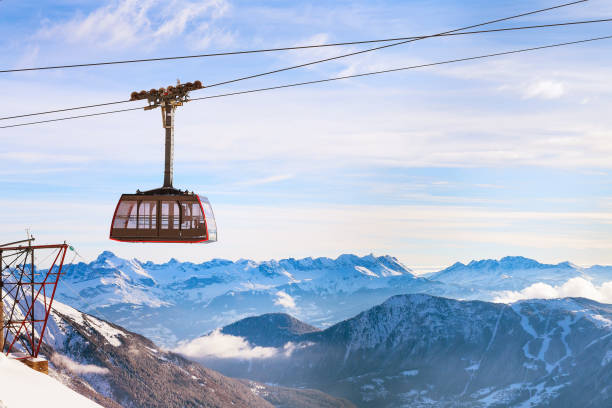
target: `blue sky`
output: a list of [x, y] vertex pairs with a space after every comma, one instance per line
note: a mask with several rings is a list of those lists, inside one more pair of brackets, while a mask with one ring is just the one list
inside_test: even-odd
[[[41, 242], [69, 240], [88, 260], [107, 248], [122, 256], [165, 261], [172, 257], [200, 262], [214, 257], [259, 259], [372, 253], [394, 255], [416, 270], [424, 271], [475, 258], [523, 255], [547, 262], [570, 260], [578, 264], [612, 264], [612, 85], [609, 74], [611, 40], [582, 45], [290, 89], [188, 103], [177, 112], [175, 163], [175, 185], [209, 196], [218, 218], [220, 242], [208, 246], [120, 244], [106, 239], [112, 213], [120, 194], [162, 185], [163, 135], [158, 111], [136, 111], [108, 116], [1, 130], [0, 170], [3, 192], [0, 202], [0, 242], [20, 238], [28, 226]], [[559, 4], [554, 1], [209, 1], [4, 1], [0, 2], [0, 67], [8, 68], [175, 55], [429, 34]], [[363, 45], [315, 50], [0, 75], [2, 116], [128, 98], [131, 91], [199, 79], [206, 84], [357, 50]], [[612, 34], [611, 22], [597, 25], [427, 40], [306, 68], [193, 93], [195, 97], [463, 57]], [[495, 25], [499, 27], [612, 17], [612, 4], [602, 0], [594, 1]]]

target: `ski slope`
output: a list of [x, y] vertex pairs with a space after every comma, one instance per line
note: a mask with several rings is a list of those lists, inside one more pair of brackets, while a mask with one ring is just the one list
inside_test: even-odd
[[58, 407], [65, 408], [101, 408], [101, 406], [70, 389], [47, 375], [38, 372], [17, 361], [0, 354], [0, 408], [22, 408], [42, 406], [52, 408]]

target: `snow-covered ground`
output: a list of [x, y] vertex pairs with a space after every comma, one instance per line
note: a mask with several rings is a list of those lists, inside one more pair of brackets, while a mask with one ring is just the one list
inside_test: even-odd
[[101, 406], [82, 396], [51, 377], [36, 371], [17, 361], [0, 354], [0, 408], [9, 408], [47, 407], [52, 408], [58, 407], [67, 408], [100, 408]]

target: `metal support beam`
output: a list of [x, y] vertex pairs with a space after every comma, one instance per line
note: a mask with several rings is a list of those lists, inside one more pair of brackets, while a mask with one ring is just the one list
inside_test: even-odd
[[164, 181], [163, 188], [173, 188], [173, 164], [174, 142], [174, 121], [175, 105], [172, 103], [163, 102], [161, 107], [163, 126], [165, 129], [165, 158]]
[[145, 111], [161, 107], [162, 117], [162, 123], [165, 130], [165, 156], [164, 183], [162, 189], [167, 192], [173, 189], [173, 164], [174, 142], [174, 116], [176, 107], [180, 106], [189, 101], [188, 96], [190, 91], [203, 88], [201, 81], [189, 82], [182, 85], [178, 79], [176, 86], [169, 86], [165, 88], [138, 91], [131, 92], [130, 101], [146, 99], [149, 105], [144, 107]]
[[13, 242], [0, 245], [0, 247], [5, 247], [10, 246], [16, 244], [28, 242], [30, 244], [32, 244], [30, 243], [36, 239], [33, 237], [30, 238], [26, 239], [27, 240], [22, 240]]
[[31, 338], [32, 350], [34, 350], [35, 338], [35, 302], [36, 300], [34, 283], [35, 285], [35, 270], [34, 255], [34, 251], [35, 250], [31, 249], [31, 264], [30, 268], [31, 276], [31, 321], [32, 319], [31, 326]]

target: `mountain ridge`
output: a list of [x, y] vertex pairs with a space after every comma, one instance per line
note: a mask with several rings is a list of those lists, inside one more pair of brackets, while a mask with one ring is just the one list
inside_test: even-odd
[[540, 269], [563, 268], [573, 268], [577, 269], [580, 268], [568, 261], [566, 261], [555, 264], [548, 264], [539, 262], [539, 261], [521, 256], [505, 256], [498, 260], [489, 258], [477, 260], [472, 260], [466, 264], [461, 262], [457, 262], [450, 266], [439, 271], [428, 274], [429, 277], [435, 279], [436, 275], [443, 275], [449, 272], [464, 269], [491, 270], [496, 271], [500, 270], [523, 269]]
[[[570, 298], [546, 300], [523, 300], [510, 305], [473, 300], [463, 301], [422, 294], [395, 295], [381, 304], [323, 330], [302, 335], [295, 339], [292, 353], [277, 354], [267, 358], [245, 360], [207, 356], [201, 360], [227, 374], [242, 372], [251, 380], [317, 388], [334, 395], [344, 397], [363, 407], [432, 406], [455, 406], [459, 404], [482, 407], [513, 406], [580, 406], [605, 407], [612, 403], [612, 388], [604, 386], [606, 380], [612, 380], [612, 312], [612, 306], [581, 298]], [[587, 397], [580, 393], [586, 378], [599, 378], [599, 393]], [[246, 337], [245, 341], [254, 346], [265, 344], [261, 339]]]

